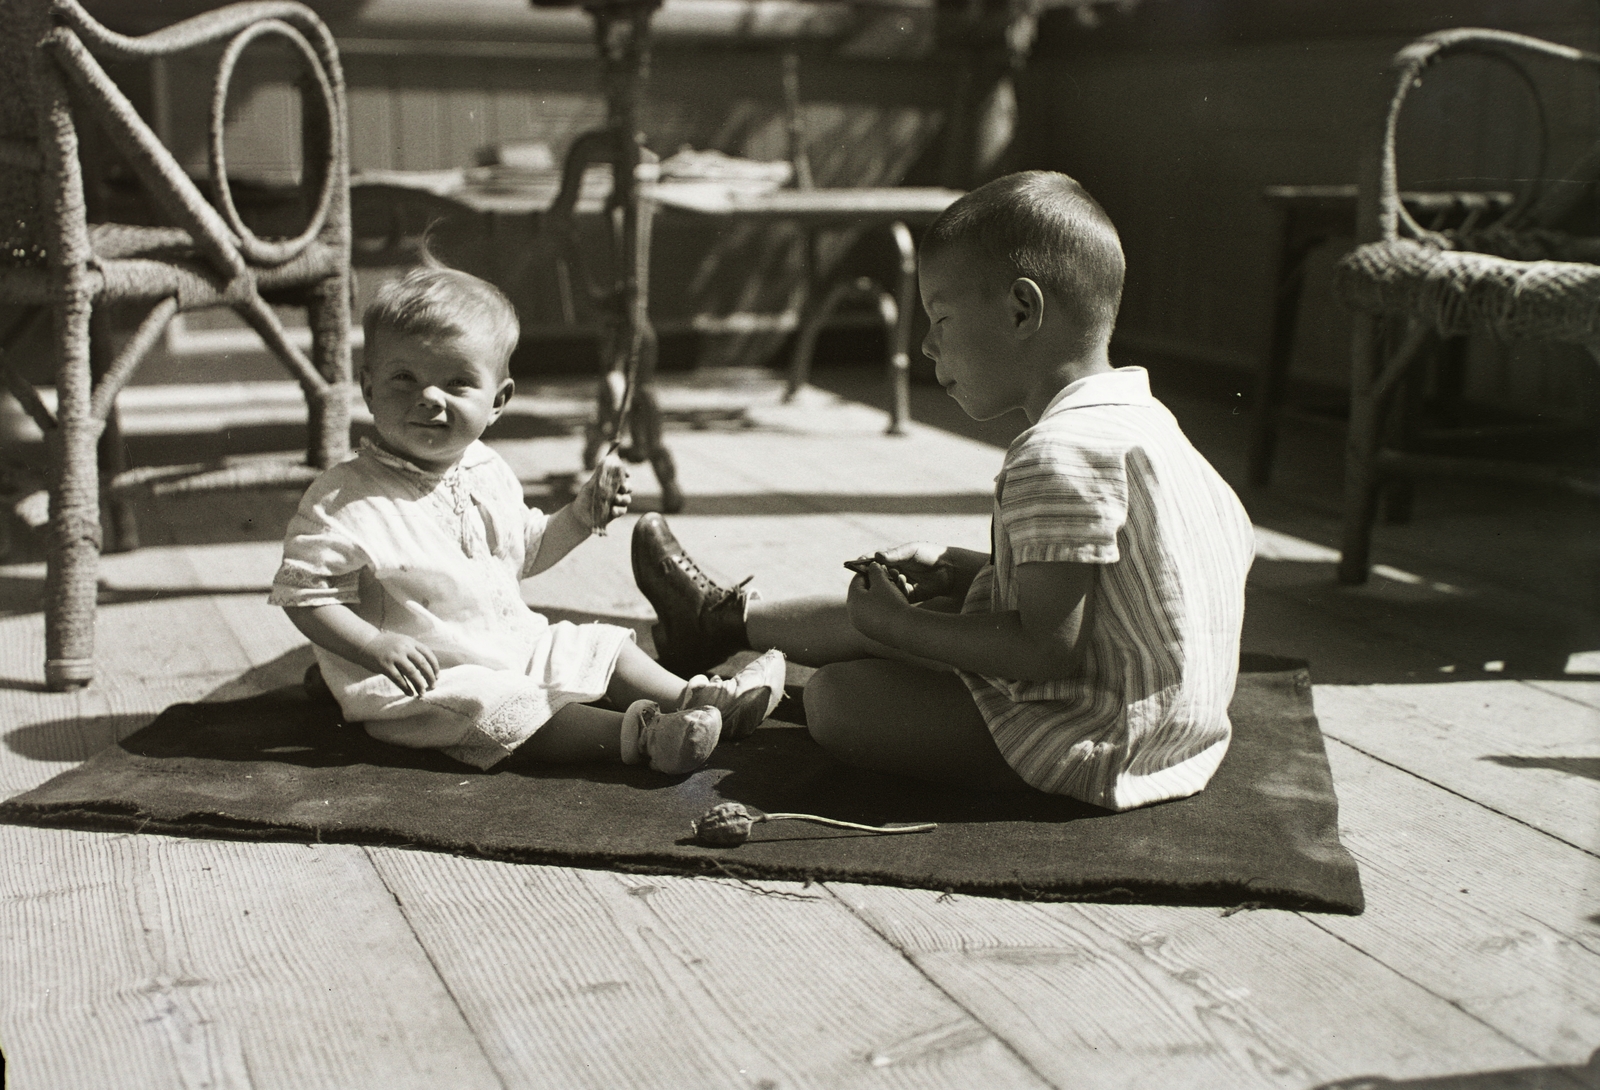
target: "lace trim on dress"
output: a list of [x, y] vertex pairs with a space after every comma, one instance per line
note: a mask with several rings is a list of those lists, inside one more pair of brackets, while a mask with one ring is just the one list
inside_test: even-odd
[[361, 439], [361, 450], [385, 466], [432, 483], [426, 491], [445, 490], [450, 509], [450, 524], [465, 555], [471, 558], [476, 556], [478, 535], [472, 513], [477, 504], [465, 475], [466, 471], [491, 460], [492, 455], [475, 444], [467, 448], [461, 459], [442, 473], [430, 471], [379, 446], [369, 436]]

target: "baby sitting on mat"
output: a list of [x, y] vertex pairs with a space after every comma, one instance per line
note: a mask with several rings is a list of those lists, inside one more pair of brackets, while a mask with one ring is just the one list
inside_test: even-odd
[[[550, 515], [526, 506], [517, 475], [479, 438], [504, 410], [514, 388], [507, 367], [520, 330], [512, 305], [495, 286], [463, 272], [429, 264], [382, 288], [365, 316], [365, 360], [358, 378], [378, 434], [355, 457], [322, 473], [310, 486], [291, 521], [270, 597], [313, 644], [321, 673], [346, 718], [383, 742], [439, 751], [486, 770], [515, 752], [544, 763], [616, 759], [679, 775], [701, 766], [721, 737], [742, 738], [770, 714], [783, 694], [784, 659], [777, 650], [758, 658], [731, 679], [675, 676], [636, 646], [631, 629], [605, 624], [551, 623], [522, 602], [518, 581], [546, 571], [601, 527], [625, 513], [631, 500], [625, 470], [612, 454], [580, 488], [573, 502]], [[604, 698], [623, 712], [593, 705]]]
[[805, 688], [806, 717], [813, 737], [844, 763], [969, 787], [1041, 789], [1118, 810], [1193, 794], [1208, 784], [1231, 740], [1227, 710], [1236, 679], [1246, 576], [1253, 554], [1252, 526], [1236, 495], [1187, 440], [1169, 411], [1151, 395], [1143, 368], [1110, 366], [1108, 348], [1122, 289], [1125, 258], [1107, 213], [1074, 181], [1062, 174], [1029, 172], [997, 179], [956, 201], [929, 228], [922, 242], [919, 291], [932, 326], [923, 345], [941, 383], [969, 416], [983, 421], [1020, 407], [1032, 425], [1011, 444], [996, 482], [989, 554], [917, 542], [880, 553], [852, 580], [846, 597], [756, 601], [741, 588], [719, 588], [702, 574], [658, 515], [645, 515], [634, 528], [634, 577], [659, 614], [655, 641], [663, 662], [680, 671], [708, 667], [739, 647], [776, 648], [817, 670]]

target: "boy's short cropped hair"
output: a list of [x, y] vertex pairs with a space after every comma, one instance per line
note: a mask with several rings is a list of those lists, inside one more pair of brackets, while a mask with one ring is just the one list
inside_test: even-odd
[[998, 265], [1010, 278], [1027, 277], [1069, 308], [1085, 332], [1109, 336], [1120, 306], [1125, 264], [1118, 233], [1102, 206], [1075, 180], [1064, 174], [1047, 171], [1025, 171], [1004, 176], [973, 190], [949, 206], [926, 231], [921, 248], [924, 255], [967, 244]]
[[366, 311], [362, 322], [367, 345], [373, 345], [376, 332], [386, 330], [415, 337], [480, 337], [486, 344], [503, 378], [509, 371], [509, 357], [519, 341], [520, 325], [513, 305], [499, 288], [476, 275], [430, 262], [381, 287]]

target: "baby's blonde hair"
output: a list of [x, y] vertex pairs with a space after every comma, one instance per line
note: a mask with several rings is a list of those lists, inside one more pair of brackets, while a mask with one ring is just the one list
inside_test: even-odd
[[500, 289], [480, 277], [430, 261], [380, 288], [364, 315], [363, 328], [369, 351], [381, 329], [409, 336], [424, 337], [480, 338], [488, 346], [501, 378], [509, 374], [509, 359], [519, 340], [520, 325], [513, 305]]

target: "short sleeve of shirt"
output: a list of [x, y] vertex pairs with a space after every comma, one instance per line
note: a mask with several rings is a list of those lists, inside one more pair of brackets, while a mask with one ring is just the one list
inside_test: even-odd
[[1120, 559], [1117, 537], [1127, 519], [1128, 491], [1126, 459], [1123, 450], [1097, 448], [1042, 435], [1025, 436], [1008, 454], [1003, 471], [1000, 498], [1000, 516], [1010, 544], [1012, 563], [1049, 562], [1112, 564]]
[[528, 578], [530, 574], [550, 517], [538, 508], [528, 507], [525, 509], [524, 532], [524, 546], [525, 550], [522, 570], [518, 578]]
[[367, 553], [339, 522], [328, 514], [325, 505], [307, 494], [287, 530], [282, 564], [274, 578], [269, 597], [269, 604], [285, 607], [311, 607], [333, 604], [354, 604], [359, 602], [360, 571], [370, 563]]

